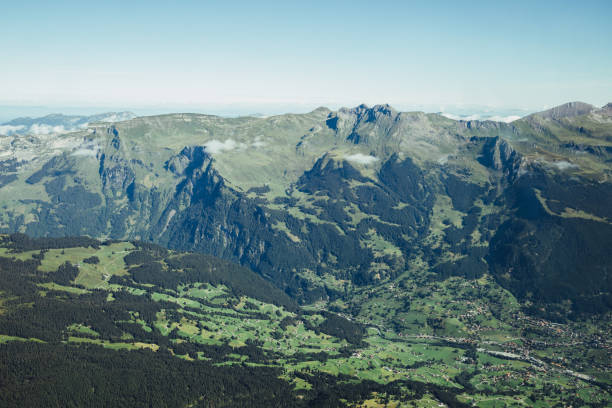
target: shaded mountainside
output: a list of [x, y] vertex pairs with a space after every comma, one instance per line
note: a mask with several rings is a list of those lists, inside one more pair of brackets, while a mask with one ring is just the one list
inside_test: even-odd
[[435, 114], [397, 112], [388, 105], [365, 106], [333, 112], [323, 107], [305, 115], [226, 119], [212, 116], [180, 114], [138, 118], [110, 125], [92, 125], [86, 130], [53, 138], [1, 137], [0, 141], [5, 153], [0, 164], [1, 231], [41, 236], [87, 235], [100, 238], [134, 239], [157, 243], [169, 248], [212, 254], [245, 265], [300, 302], [334, 301], [368, 285], [380, 286], [423, 267], [442, 280], [454, 275], [476, 279], [488, 273], [520, 299], [559, 316], [610, 310], [609, 265], [604, 244], [612, 241], [610, 205], [612, 201], [610, 153], [612, 146], [612, 121], [609, 109], [572, 103], [510, 123], [454, 121]]
[[[612, 232], [612, 212], [609, 204], [612, 197], [612, 184], [568, 179], [564, 177], [546, 175], [541, 169], [535, 169], [532, 173], [523, 177], [512, 186], [505, 199], [515, 212], [513, 217], [502, 224], [490, 243], [489, 261], [492, 272], [501, 284], [509, 289], [520, 299], [533, 301], [536, 305], [569, 302], [575, 312], [598, 313], [612, 308], [612, 291], [610, 249], [610, 239]], [[559, 312], [560, 319], [565, 314], [562, 308]]]

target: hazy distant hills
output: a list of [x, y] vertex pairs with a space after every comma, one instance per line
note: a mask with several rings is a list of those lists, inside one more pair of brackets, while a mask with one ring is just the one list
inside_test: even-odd
[[24, 117], [19, 118], [0, 124], [0, 134], [10, 135], [15, 134], [25, 134], [42, 135], [63, 133], [82, 129], [90, 123], [97, 122], [116, 122], [131, 119], [136, 116], [130, 112], [108, 112], [94, 115], [85, 116], [54, 114], [36, 118]]

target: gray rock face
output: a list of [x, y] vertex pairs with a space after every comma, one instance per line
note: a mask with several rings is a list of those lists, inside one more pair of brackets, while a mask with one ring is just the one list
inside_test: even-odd
[[610, 102], [597, 111], [598, 114], [609, 117], [612, 117], [612, 102]]
[[356, 144], [365, 143], [369, 143], [369, 139], [379, 131], [387, 134], [399, 117], [399, 113], [388, 104], [380, 105], [376, 105], [371, 108], [364, 104], [354, 108], [342, 108], [336, 113], [332, 113], [328, 116], [327, 125], [345, 139]]
[[562, 146], [575, 152], [585, 153], [584, 152], [608, 159], [612, 156], [612, 146], [608, 146], [588, 145], [572, 142], [570, 142]]
[[110, 142], [106, 153], [101, 154], [100, 159], [99, 171], [102, 182], [103, 189], [109, 189], [115, 194], [119, 194], [127, 189], [135, 180], [135, 175], [129, 163], [123, 150], [121, 140], [118, 132], [115, 127], [110, 127], [107, 132], [113, 136]]
[[176, 175], [179, 176], [183, 175], [189, 171], [189, 169], [197, 167], [202, 165], [207, 158], [209, 162], [211, 158], [206, 152], [203, 146], [187, 146], [177, 155], [172, 157], [166, 162], [164, 167]]
[[523, 163], [523, 159], [521, 157], [512, 147], [509, 143], [499, 137], [487, 138], [482, 151], [482, 155], [479, 159], [480, 163], [488, 167], [504, 173], [504, 175], [512, 179], [516, 178]]

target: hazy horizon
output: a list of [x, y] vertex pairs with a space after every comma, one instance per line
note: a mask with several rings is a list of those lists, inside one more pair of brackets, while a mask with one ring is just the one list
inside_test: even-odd
[[312, 2], [306, 6], [284, 2], [203, 4], [189, 1], [177, 7], [155, 2], [145, 4], [110, 2], [92, 4], [70, 1], [50, 3], [33, 1], [6, 4], [0, 17], [0, 47], [4, 61], [0, 69], [0, 105], [63, 107], [116, 107], [175, 110], [179, 107], [209, 107], [220, 112], [231, 106], [242, 113], [254, 113], [266, 106], [269, 114], [323, 106], [334, 107], [387, 103], [403, 111], [415, 107], [474, 106], [534, 111], [577, 100], [600, 106], [612, 100], [612, 46], [611, 3], [603, 1], [568, 2], [556, 1], [499, 3], [472, 2], [467, 6], [448, 1], [429, 3], [390, 1], [379, 7], [367, 2]]
[[[229, 104], [225, 105], [159, 106], [90, 106], [20, 106], [0, 105], [0, 124], [19, 118], [38, 118], [54, 114], [60, 114], [68, 116], [86, 116], [111, 112], [130, 112], [138, 116], [146, 116], [175, 113], [187, 113], [208, 114], [226, 117], [253, 116], [269, 116], [285, 114], [300, 114], [310, 112], [320, 107], [325, 107], [335, 111], [341, 108], [354, 108], [360, 103], [335, 105], [328, 104], [316, 105], [312, 104], [292, 105], [251, 105]], [[421, 111], [427, 113], [439, 113], [453, 119], [483, 119], [506, 121], [550, 108], [546, 107], [538, 109], [502, 108], [486, 106], [470, 105], [397, 105], [389, 104], [396, 110], [406, 112]], [[372, 107], [377, 104], [367, 104]]]

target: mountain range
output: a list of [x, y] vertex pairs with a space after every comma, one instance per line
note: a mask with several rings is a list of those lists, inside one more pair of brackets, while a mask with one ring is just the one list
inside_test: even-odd
[[[247, 265], [287, 290], [308, 301], [324, 299], [348, 286], [380, 282], [396, 276], [415, 262], [425, 262], [434, 273], [477, 276], [489, 270], [517, 296], [528, 296], [523, 287], [525, 271], [516, 270], [508, 276], [508, 269], [519, 259], [526, 264], [533, 299], [561, 301], [571, 299], [575, 306], [603, 301], [599, 279], [583, 280], [584, 274], [605, 278], [607, 249], [596, 244], [611, 236], [609, 162], [612, 152], [610, 136], [611, 105], [598, 109], [584, 103], [571, 103], [507, 124], [496, 122], [454, 121], [435, 114], [401, 113], [386, 105], [330, 111], [322, 107], [308, 114], [233, 119], [191, 114], [142, 117], [107, 125], [91, 125], [86, 129], [53, 137], [3, 137], [0, 199], [3, 205], [2, 230], [38, 236], [86, 235], [116, 239], [142, 239], [178, 249], [208, 252]], [[528, 245], [520, 239], [536, 240], [538, 245]]]
[[[5, 237], [90, 237], [109, 244], [127, 242], [216, 257], [252, 273], [248, 279], [267, 290], [247, 296], [285, 308], [282, 313], [316, 309], [322, 322], [340, 317], [397, 337], [406, 334], [470, 340], [493, 356], [516, 355], [515, 341], [534, 351], [533, 335], [515, 319], [568, 328], [574, 334], [586, 329], [596, 339], [607, 336], [611, 309], [612, 175], [612, 103], [600, 108], [580, 102], [572, 102], [510, 122], [454, 120], [440, 114], [397, 111], [389, 105], [359, 106], [335, 111], [322, 107], [305, 114], [229, 118], [197, 114], [176, 114], [136, 117], [126, 112], [85, 117], [50, 115], [41, 120], [17, 119], [0, 127], [0, 226]], [[112, 282], [134, 288], [149, 284], [181, 292], [182, 286], [162, 286], [168, 275], [190, 267], [155, 255], [152, 261], [165, 265], [129, 272], [133, 280]], [[579, 380], [609, 397], [610, 371], [604, 366], [610, 350], [608, 344], [595, 347], [599, 356], [590, 373]], [[490, 321], [478, 321], [478, 328], [450, 310], [460, 297], [488, 309]], [[448, 403], [473, 402], [477, 392], [455, 379], [444, 386], [462, 388], [472, 399], [443, 399], [447, 390], [428, 390], [433, 400]], [[582, 372], [587, 357], [568, 363], [569, 346], [558, 346], [568, 373]], [[62, 284], [75, 286], [80, 279], [78, 274]], [[108, 288], [101, 280], [86, 290]], [[487, 341], [495, 341], [497, 349], [483, 349]], [[481, 332], [485, 325], [498, 336]], [[301, 379], [316, 388], [314, 378]], [[540, 333], [537, 342], [553, 335]]]

